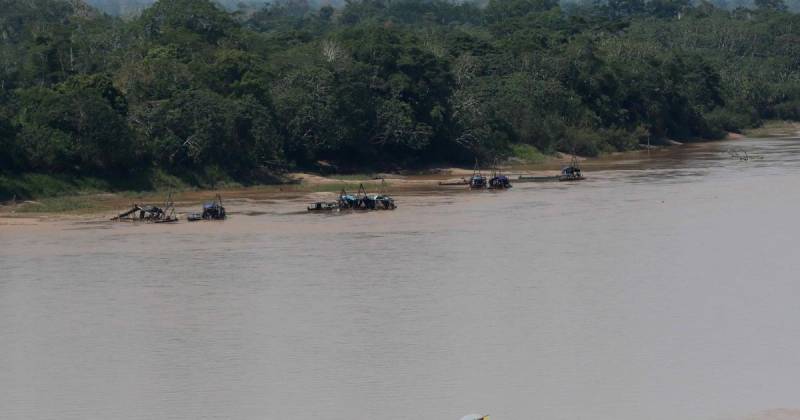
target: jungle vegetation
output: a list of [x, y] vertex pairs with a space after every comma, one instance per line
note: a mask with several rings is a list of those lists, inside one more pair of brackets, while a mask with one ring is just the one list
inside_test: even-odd
[[754, 8], [721, 9], [704, 0], [694, 5], [687, 0], [618, 0], [560, 4], [554, 0], [491, 0], [482, 4], [436, 0], [348, 0], [343, 7], [313, 7], [301, 0], [282, 0], [262, 7], [231, 12], [208, 0], [159, 0], [133, 19], [108, 16], [77, 0], [0, 0], [0, 177], [23, 174], [124, 179], [155, 172], [200, 183], [205, 179], [227, 178], [246, 182], [264, 180], [283, 168], [351, 170], [412, 168], [437, 163], [463, 163], [507, 157], [521, 146], [545, 153], [572, 151], [585, 155], [633, 149], [649, 141], [716, 139], [769, 119], [800, 120], [800, 17], [779, 0], [756, 0]]

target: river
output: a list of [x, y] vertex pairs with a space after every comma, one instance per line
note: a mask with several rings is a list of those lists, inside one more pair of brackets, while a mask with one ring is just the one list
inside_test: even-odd
[[[469, 413], [492, 414], [492, 420], [551, 419], [709, 419], [800, 418], [800, 406], [800, 252], [797, 215], [800, 208], [800, 138], [745, 139], [615, 157], [585, 168], [588, 180], [580, 183], [520, 184], [508, 192], [428, 192], [398, 196], [398, 210], [365, 214], [322, 215], [302, 213], [305, 200], [226, 201], [232, 217], [223, 223], [159, 225], [59, 222], [27, 228], [0, 227], [0, 419], [197, 419], [456, 420]], [[754, 160], [732, 160], [728, 149], [746, 150]]]

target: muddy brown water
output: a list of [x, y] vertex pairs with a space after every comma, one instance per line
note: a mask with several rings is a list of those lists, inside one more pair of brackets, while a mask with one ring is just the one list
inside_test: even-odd
[[[492, 420], [543, 419], [729, 419], [798, 414], [800, 381], [800, 249], [797, 238], [800, 203], [800, 138], [746, 139], [609, 158], [587, 166], [588, 181], [574, 184], [520, 184], [505, 193], [429, 191], [398, 196], [398, 211], [335, 215], [307, 214], [301, 211], [309, 197], [289, 200], [226, 200], [233, 217], [222, 223], [135, 225], [67, 221], [28, 226], [0, 226], [0, 419], [388, 419], [455, 419], [472, 412], [492, 414]], [[741, 149], [758, 158], [745, 162], [729, 158], [728, 149]]]

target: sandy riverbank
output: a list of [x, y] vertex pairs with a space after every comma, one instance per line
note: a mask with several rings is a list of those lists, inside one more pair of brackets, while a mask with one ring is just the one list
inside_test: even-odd
[[[199, 211], [201, 203], [212, 200], [219, 193], [231, 209], [233, 202], [239, 208], [255, 203], [273, 206], [275, 203], [293, 201], [296, 209], [305, 210], [305, 204], [317, 201], [333, 201], [340, 190], [355, 191], [362, 183], [369, 192], [378, 192], [382, 187], [395, 196], [426, 194], [436, 191], [456, 191], [464, 188], [459, 186], [440, 186], [441, 181], [455, 181], [469, 177], [473, 172], [473, 168], [435, 168], [422, 173], [405, 175], [387, 174], [336, 176], [327, 177], [308, 173], [294, 173], [287, 175], [298, 182], [296, 184], [222, 188], [215, 190], [185, 190], [172, 192], [172, 198], [180, 219], [189, 213]], [[135, 203], [162, 206], [169, 193], [161, 192], [92, 194], [47, 198], [39, 200], [10, 203], [0, 206], [0, 230], [17, 229], [64, 222], [106, 221], [130, 207]], [[546, 176], [558, 174], [561, 166], [571, 161], [572, 156], [562, 155], [534, 165], [507, 165], [500, 168], [504, 173], [514, 178], [520, 175]], [[598, 158], [580, 158], [583, 165], [595, 171], [613, 168], [620, 164], [634, 164], [640, 160], [642, 152], [611, 154]], [[489, 174], [492, 170], [482, 169], [483, 174]]]
[[[342, 189], [355, 193], [361, 184], [371, 193], [384, 189], [394, 195], [412, 195], [418, 193], [428, 193], [442, 188], [438, 182], [450, 179], [458, 179], [471, 171], [455, 168], [438, 170], [436, 174], [412, 175], [387, 175], [378, 179], [371, 175], [351, 176], [346, 179], [303, 173], [289, 174], [300, 183], [280, 186], [272, 185], [222, 188], [214, 190], [186, 190], [172, 192], [172, 198], [179, 216], [199, 211], [201, 203], [213, 200], [217, 194], [221, 195], [226, 206], [230, 208], [232, 203], [267, 203], [293, 201], [308, 203], [319, 201], [333, 201]], [[28, 227], [45, 223], [64, 221], [108, 220], [136, 203], [163, 206], [169, 192], [145, 192], [147, 193], [93, 194], [47, 198], [39, 200], [3, 204], [0, 208], [0, 230], [23, 226]], [[305, 210], [304, 204], [298, 204], [298, 209]], [[536, 173], [549, 173], [549, 171], [540, 171]]]
[[[423, 172], [408, 174], [369, 174], [338, 176], [324, 176], [308, 173], [293, 173], [288, 175], [296, 184], [224, 187], [216, 190], [187, 190], [175, 191], [172, 198], [180, 215], [198, 211], [200, 203], [212, 200], [218, 192], [227, 202], [264, 202], [295, 201], [299, 203], [333, 200], [341, 189], [355, 191], [361, 183], [371, 192], [376, 192], [383, 187], [396, 196], [422, 194], [461, 187], [443, 187], [438, 184], [443, 181], [455, 181], [469, 177], [473, 173], [473, 168], [431, 168]], [[63, 221], [88, 221], [107, 220], [136, 203], [159, 205], [163, 204], [168, 192], [160, 192], [91, 194], [52, 198], [0, 205], [0, 230], [22, 228]], [[578, 157], [587, 172], [639, 167], [646, 161], [670, 156], [687, 147], [696, 148], [714, 147], [715, 142], [656, 147], [652, 149], [609, 154], [594, 158]], [[561, 154], [536, 164], [513, 163], [501, 166], [503, 173], [514, 178], [520, 175], [544, 176], [557, 174], [560, 168], [571, 161], [574, 156]], [[748, 131], [745, 135], [733, 134], [726, 139], [731, 141], [747, 137], [772, 137], [800, 135], [800, 124], [788, 122], [770, 122], [760, 129]], [[304, 206], [296, 203], [298, 209], [303, 210]], [[485, 174], [491, 173], [489, 169], [482, 169]]]
[[[428, 192], [447, 187], [441, 187], [439, 182], [457, 180], [470, 176], [474, 170], [469, 168], [433, 168], [421, 173], [405, 174], [369, 174], [338, 176], [324, 176], [308, 173], [291, 173], [286, 176], [297, 183], [278, 185], [265, 185], [246, 187], [225, 187], [214, 190], [181, 190], [172, 193], [172, 198], [179, 213], [197, 212], [200, 203], [212, 200], [220, 193], [225, 201], [264, 201], [297, 200], [310, 202], [333, 200], [341, 190], [355, 191], [362, 183], [369, 192], [376, 192], [385, 187], [390, 193], [403, 195]], [[169, 192], [161, 192], [88, 194], [9, 203], [0, 206], [0, 229], [16, 226], [26, 226], [60, 220], [107, 220], [122, 211], [131, 207], [134, 203], [160, 205], [164, 203]], [[500, 168], [506, 175], [556, 175], [560, 167], [571, 160], [572, 156], [562, 155], [535, 165], [505, 165]], [[483, 173], [488, 174], [491, 170], [483, 168]]]

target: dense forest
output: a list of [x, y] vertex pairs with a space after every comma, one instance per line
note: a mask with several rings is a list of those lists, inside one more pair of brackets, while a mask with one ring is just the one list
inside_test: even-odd
[[[133, 15], [153, 4], [157, 0], [86, 0], [87, 3], [107, 13], [117, 15]], [[229, 10], [236, 10], [257, 8], [262, 6], [266, 3], [272, 3], [272, 0], [213, 0], [218, 4]], [[754, 0], [710, 0], [715, 7], [732, 10], [738, 8], [753, 8], [757, 7]], [[317, 7], [324, 5], [331, 5], [335, 7], [345, 6], [345, 0], [307, 0], [308, 4]], [[580, 4], [595, 1], [593, 0], [560, 0], [561, 7], [570, 7], [574, 4]], [[800, 0], [784, 0], [789, 9], [796, 12], [800, 10]], [[476, 2], [479, 6], [485, 6], [489, 0], [480, 0]]]
[[0, 171], [5, 174], [39, 173], [114, 178], [157, 172], [200, 182], [205, 179], [259, 180], [283, 168], [393, 169], [445, 162], [462, 163], [506, 157], [519, 150], [572, 151], [586, 155], [637, 148], [641, 142], [722, 138], [727, 132], [758, 125], [764, 119], [800, 119], [800, 19], [779, 0], [756, 0], [756, 9], [724, 10], [704, 1], [694, 6], [687, 0], [614, 0], [560, 5], [556, 0], [491, 0], [484, 5], [440, 0], [350, 0], [342, 8], [315, 8], [296, 0], [270, 4], [248, 12], [229, 12], [210, 0], [160, 0], [130, 20], [109, 16], [77, 0], [0, 0]]
[[[149, 6], [156, 2], [156, 0], [85, 0], [86, 3], [108, 14], [122, 16], [133, 16], [138, 14]], [[259, 8], [267, 3], [271, 3], [271, 0], [212, 0], [217, 4], [228, 10], [242, 10]], [[311, 0], [310, 4], [318, 6], [320, 0]], [[335, 0], [332, 4], [343, 4], [343, 0]], [[788, 0], [791, 2], [798, 2], [799, 0]], [[741, 0], [745, 2], [751, 0]]]

